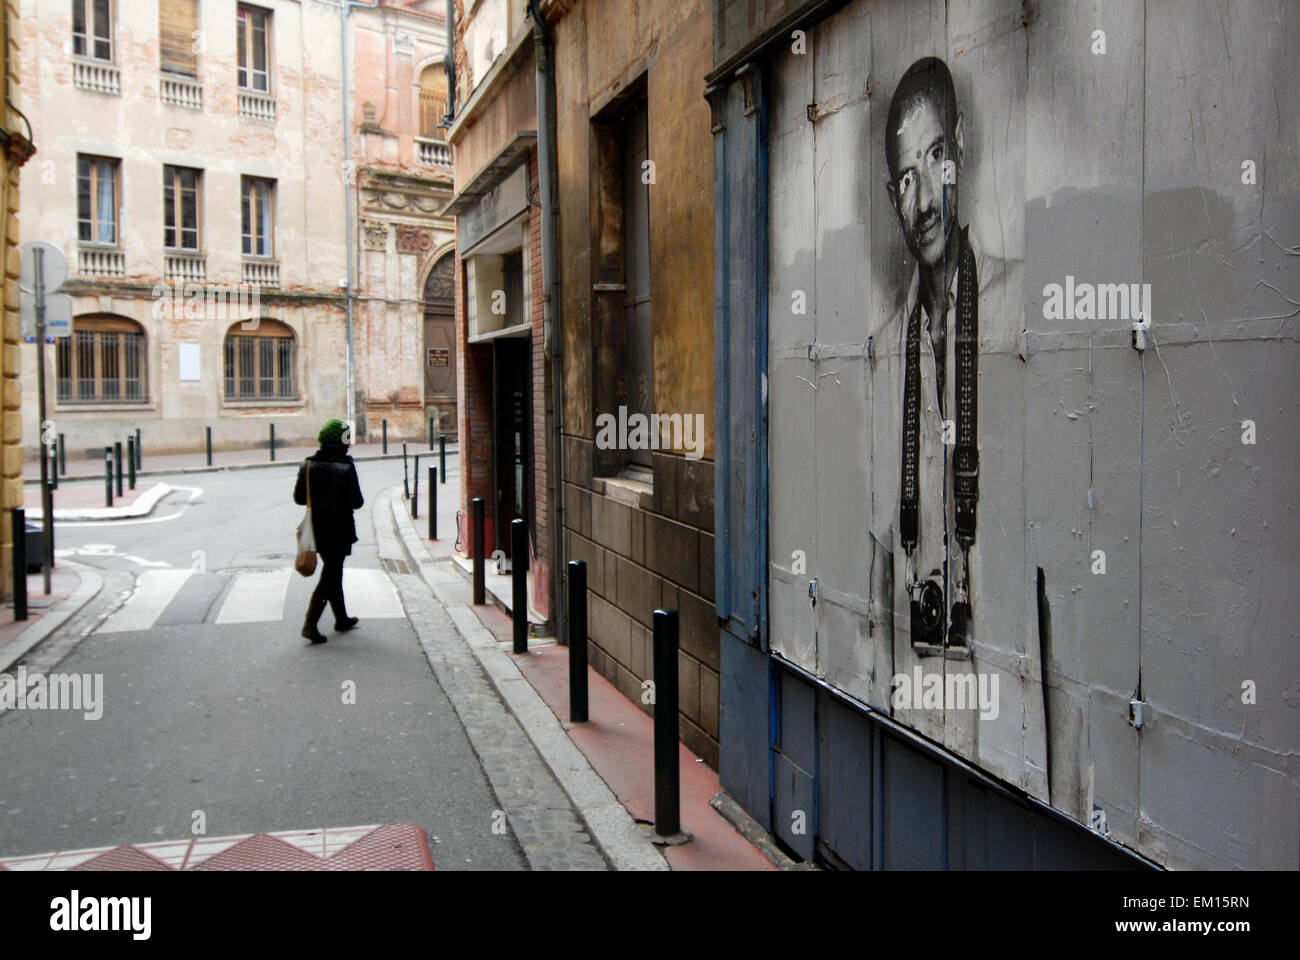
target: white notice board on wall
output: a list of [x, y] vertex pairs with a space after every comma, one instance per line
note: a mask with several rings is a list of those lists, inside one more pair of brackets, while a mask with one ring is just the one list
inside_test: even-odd
[[200, 345], [196, 342], [180, 342], [179, 347], [179, 380], [184, 381], [197, 381], [201, 380], [200, 369]]

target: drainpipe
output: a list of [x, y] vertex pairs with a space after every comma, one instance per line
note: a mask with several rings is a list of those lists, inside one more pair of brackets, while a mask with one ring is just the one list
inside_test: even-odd
[[348, 189], [348, 181], [355, 181], [351, 160], [351, 108], [349, 84], [349, 69], [347, 37], [347, 21], [353, 7], [373, 8], [375, 4], [354, 0], [340, 0], [340, 26], [343, 114], [345, 197], [347, 277], [346, 302], [346, 385], [347, 417], [348, 423], [355, 423], [355, 401], [354, 300], [354, 234], [352, 214], [352, 198]]
[[455, 17], [454, 0], [447, 0], [445, 21], [446, 25], [446, 51], [444, 57], [444, 67], [447, 79], [447, 94], [446, 113], [444, 117], [449, 128], [454, 117], [456, 105], [455, 38]]
[[530, 0], [529, 4], [533, 25], [536, 68], [536, 100], [539, 180], [542, 208], [542, 240], [544, 342], [550, 352], [552, 370], [553, 440], [551, 474], [555, 600], [554, 606], [557, 639], [562, 645], [570, 642], [567, 632], [567, 570], [563, 560], [563, 429], [561, 337], [556, 237], [558, 225], [556, 140], [555, 135], [556, 100], [552, 40], [537, 0]]

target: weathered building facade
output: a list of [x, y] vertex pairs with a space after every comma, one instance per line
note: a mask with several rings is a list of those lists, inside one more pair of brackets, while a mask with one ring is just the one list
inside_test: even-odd
[[[308, 440], [327, 416], [353, 416], [360, 437], [376, 436], [381, 417], [395, 422], [397, 436], [424, 438], [427, 415], [451, 416], [452, 393], [426, 387], [424, 284], [450, 243], [450, 225], [434, 216], [450, 190], [450, 160], [426, 105], [446, 50], [443, 6], [433, 1], [343, 6], [284, 0], [247, 4], [170, 0], [143, 3], [23, 0], [25, 76], [21, 102], [46, 150], [24, 204], [23, 240], [42, 239], [62, 249], [70, 267], [64, 291], [73, 295], [74, 334], [46, 353], [52, 400], [49, 413], [74, 457], [141, 429], [148, 450], [201, 450], [204, 427], [211, 426], [215, 447], [265, 445], [271, 424], [283, 441]], [[34, 398], [35, 355], [25, 350], [23, 389]], [[27, 403], [24, 434], [29, 452], [37, 442], [33, 404]]]
[[22, 397], [18, 282], [19, 278], [19, 236], [20, 170], [35, 153], [30, 124], [13, 105], [20, 83], [18, 50], [20, 43], [18, 3], [14, 0], [7, 0], [0, 8], [0, 24], [4, 53], [4, 75], [0, 79], [5, 91], [3, 136], [4, 174], [0, 186], [0, 213], [3, 217], [4, 284], [2, 357], [0, 362], [0, 509], [4, 511], [0, 524], [3, 540], [0, 544], [0, 598], [12, 597], [12, 551], [15, 531], [11, 528], [12, 509], [23, 505], [22, 466]]
[[[448, 135], [453, 154], [457, 194], [443, 212], [456, 217], [456, 342], [461, 451], [461, 517], [458, 536], [468, 553], [472, 542], [471, 500], [484, 500], [487, 553], [501, 552], [513, 562], [528, 563], [529, 605], [545, 621], [553, 619], [554, 577], [550, 378], [543, 306], [540, 203], [538, 199], [537, 116], [533, 30], [525, 0], [482, 0], [476, 4], [456, 4], [456, 111]], [[510, 529], [514, 519], [524, 519], [528, 529], [529, 557], [513, 558]]]
[[353, 9], [349, 39], [355, 161], [354, 206], [359, 216], [358, 280], [356, 310], [359, 331], [358, 378], [365, 401], [358, 425], [374, 440], [386, 418], [392, 436], [424, 440], [428, 432], [456, 437], [455, 359], [451, 288], [455, 242], [453, 222], [439, 212], [452, 196], [452, 168], [447, 136], [446, 36], [445, 3], [436, 0]]
[[721, 630], [721, 783], [798, 855], [861, 869], [1104, 866], [1296, 868], [1300, 845], [1295, 679], [1300, 673], [1296, 602], [1294, 417], [1300, 152], [1293, 125], [1262, 91], [1296, 87], [1297, 10], [1285, 3], [1073, 4], [872, 0], [755, 4], [716, 0], [714, 66], [708, 77], [714, 131], [717, 388], [716, 591]]
[[701, 77], [710, 69], [711, 11], [705, 0], [671, 3], [587, 2], [544, 4], [553, 37], [557, 126], [562, 394], [564, 559], [587, 563], [589, 662], [626, 696], [650, 712], [642, 683], [653, 678], [652, 617], [658, 607], [679, 610], [679, 707], [681, 740], [712, 767], [718, 764], [719, 650], [713, 608], [714, 526], [713, 303], [712, 222], [713, 186], [708, 105], [701, 96]]

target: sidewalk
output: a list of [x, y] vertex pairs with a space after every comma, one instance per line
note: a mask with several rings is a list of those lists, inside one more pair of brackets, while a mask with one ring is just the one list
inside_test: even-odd
[[[316, 452], [318, 445], [281, 446], [277, 444], [275, 461], [271, 461], [269, 447], [214, 451], [211, 466], [207, 465], [206, 453], [203, 449], [185, 453], [149, 454], [147, 446], [136, 477], [222, 470], [250, 469], [279, 466], [295, 463]], [[60, 475], [60, 480], [103, 480], [105, 460], [101, 457], [66, 460], [66, 472]], [[354, 460], [400, 459], [402, 455], [402, 442], [390, 440], [386, 455], [382, 443], [353, 444], [348, 451]], [[407, 441], [408, 458], [420, 454], [422, 467], [436, 465], [437, 443], [431, 448], [435, 461], [428, 461], [430, 447], [426, 444]], [[23, 463], [24, 482], [40, 484], [40, 459], [31, 458]], [[447, 442], [448, 457], [458, 450], [457, 443]], [[129, 470], [123, 463], [124, 491]]]
[[[653, 719], [588, 666], [589, 722], [572, 724], [568, 718], [568, 648], [546, 640], [531, 640], [528, 654], [511, 654], [512, 626], [508, 612], [508, 576], [495, 605], [470, 606], [470, 584], [451, 568], [465, 557], [448, 548], [453, 538], [459, 478], [456, 474], [439, 493], [439, 541], [428, 541], [426, 513], [411, 521], [409, 504], [396, 489], [391, 496], [394, 520], [413, 567], [437, 598], [445, 604], [486, 673], [588, 825], [595, 840], [617, 869], [645, 869], [645, 853], [637, 851], [621, 861], [620, 850], [627, 850], [627, 825], [612, 824], [565, 748], [575, 749], [621, 808], [625, 818], [638, 824], [645, 846], [649, 847], [654, 816]], [[777, 870], [796, 866], [752, 828], [744, 834], [716, 809], [736, 807], [722, 792], [716, 773], [684, 746], [679, 744], [680, 822], [694, 839], [679, 846], [656, 847], [673, 870]], [[466, 633], [466, 624], [455, 614], [456, 604], [472, 612], [487, 644]], [[428, 509], [422, 490], [420, 507]], [[528, 681], [523, 692], [516, 680]]]
[[[145, 516], [151, 513], [161, 499], [174, 488], [166, 484], [146, 481], [131, 490], [124, 481], [122, 497], [114, 495], [112, 507], [105, 506], [106, 499], [103, 484], [62, 486], [52, 492], [54, 507], [53, 515], [56, 521], [107, 520]], [[39, 523], [43, 516], [39, 483], [24, 487], [24, 508], [28, 523]]]
[[103, 582], [94, 568], [60, 559], [51, 571], [51, 595], [43, 594], [43, 575], [40, 571], [28, 574], [28, 620], [15, 621], [13, 602], [8, 601], [0, 605], [0, 673], [6, 672], [33, 648], [78, 611], [98, 593]]

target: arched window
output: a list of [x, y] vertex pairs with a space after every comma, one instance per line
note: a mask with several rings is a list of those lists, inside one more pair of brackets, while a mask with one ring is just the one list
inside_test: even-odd
[[420, 78], [419, 109], [419, 128], [421, 137], [442, 141], [446, 139], [446, 128], [442, 126], [443, 118], [447, 111], [447, 81], [445, 68], [440, 64], [431, 64], [422, 71]]
[[143, 327], [124, 317], [92, 314], [75, 318], [71, 335], [57, 340], [56, 357], [57, 398], [60, 403], [145, 403], [148, 397], [146, 342]]
[[233, 325], [226, 335], [224, 346], [224, 379], [226, 400], [298, 400], [296, 372], [296, 339], [292, 330], [281, 322], [268, 319], [258, 319], [255, 326], [246, 321]]
[[444, 309], [448, 311], [454, 311], [455, 298], [454, 281], [455, 268], [454, 255], [445, 253], [430, 271], [426, 279], [424, 294], [426, 309]]

